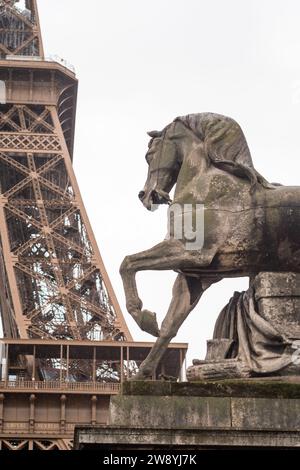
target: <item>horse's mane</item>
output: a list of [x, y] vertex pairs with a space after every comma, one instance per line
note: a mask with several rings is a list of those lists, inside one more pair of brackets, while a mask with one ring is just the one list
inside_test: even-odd
[[186, 116], [178, 117], [173, 122], [180, 122], [204, 142], [208, 157], [214, 165], [230, 173], [240, 177], [249, 179], [252, 187], [259, 183], [267, 188], [273, 188], [273, 186], [261, 175], [255, 170], [247, 141], [241, 128], [236, 121], [228, 117], [213, 113], [200, 113], [198, 114], [190, 114]]

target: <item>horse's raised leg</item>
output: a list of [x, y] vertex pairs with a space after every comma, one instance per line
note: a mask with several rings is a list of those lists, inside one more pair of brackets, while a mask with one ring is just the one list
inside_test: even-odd
[[120, 273], [122, 277], [126, 299], [126, 306], [128, 311], [133, 317], [140, 327], [143, 330], [154, 336], [160, 336], [155, 314], [146, 310], [142, 310], [142, 303], [138, 295], [135, 277], [138, 271], [151, 270], [180, 270], [183, 265], [187, 269], [209, 266], [216, 251], [215, 245], [209, 250], [203, 250], [199, 252], [186, 251], [184, 245], [181, 241], [174, 239], [170, 239], [162, 242], [150, 249], [131, 256], [126, 256], [120, 268]]
[[166, 316], [162, 324], [159, 337], [148, 356], [142, 364], [138, 373], [134, 376], [132, 380], [142, 380], [152, 377], [170, 342], [176, 335], [180, 327], [189, 314], [196, 306], [203, 293], [212, 283], [217, 282], [220, 278], [207, 281], [200, 279], [179, 274], [173, 286], [173, 297]]
[[181, 241], [171, 239], [160, 243], [152, 248], [134, 255], [128, 256], [124, 259], [120, 269], [120, 273], [122, 277], [126, 299], [126, 306], [129, 313], [131, 314], [142, 330], [146, 331], [154, 336], [159, 336], [159, 331], [155, 314], [146, 310], [142, 310], [142, 303], [138, 295], [135, 277], [138, 271], [147, 270], [169, 270], [180, 269], [180, 264], [190, 255], [185, 251]]

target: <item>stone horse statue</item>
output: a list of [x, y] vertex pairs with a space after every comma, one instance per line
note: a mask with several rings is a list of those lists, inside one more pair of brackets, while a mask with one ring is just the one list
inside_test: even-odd
[[[120, 269], [125, 291], [127, 308], [141, 329], [159, 338], [133, 380], [145, 379], [153, 375], [171, 339], [175, 337], [182, 323], [195, 307], [203, 293], [210, 285], [228, 277], [253, 276], [262, 271], [300, 271], [300, 187], [287, 187], [269, 183], [255, 170], [247, 143], [240, 126], [231, 118], [211, 113], [200, 113], [177, 118], [160, 132], [156, 131], [148, 133], [151, 138], [146, 158], [149, 167], [147, 180], [144, 189], [139, 193], [139, 197], [145, 207], [150, 211], [153, 204], [180, 204], [184, 208], [186, 204], [193, 207], [200, 203], [204, 208], [204, 242], [201, 249], [187, 250], [185, 238], [177, 239], [171, 229], [167, 238], [153, 248], [125, 258]], [[179, 273], [173, 288], [173, 296], [167, 313], [159, 331], [155, 314], [142, 308], [142, 302], [139, 297], [135, 278], [136, 272], [146, 270], [173, 270]], [[173, 203], [168, 194], [176, 184]]]

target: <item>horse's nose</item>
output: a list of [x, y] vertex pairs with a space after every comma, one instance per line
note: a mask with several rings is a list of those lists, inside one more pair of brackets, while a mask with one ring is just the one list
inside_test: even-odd
[[138, 195], [139, 199], [142, 201], [145, 195], [145, 191], [140, 191]]

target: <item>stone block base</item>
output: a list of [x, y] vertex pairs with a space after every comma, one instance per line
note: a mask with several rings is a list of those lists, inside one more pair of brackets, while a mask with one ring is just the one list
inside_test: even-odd
[[104, 449], [108, 450], [157, 449], [173, 450], [184, 449], [200, 450], [204, 448], [245, 448], [249, 447], [272, 448], [291, 448], [298, 447], [300, 443], [300, 378], [294, 378], [289, 381], [285, 380], [255, 380], [251, 379], [230, 381], [185, 383], [153, 382], [131, 382], [124, 384], [122, 395], [112, 397], [109, 413], [109, 426], [77, 427], [75, 433], [75, 449]]

